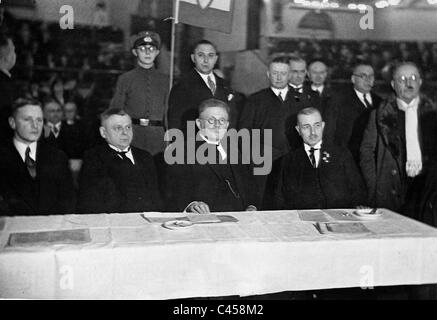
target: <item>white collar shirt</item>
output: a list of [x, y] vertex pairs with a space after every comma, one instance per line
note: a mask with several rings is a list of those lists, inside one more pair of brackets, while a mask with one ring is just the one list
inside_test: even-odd
[[319, 143], [318, 143], [312, 147], [304, 143], [304, 148], [308, 157], [311, 163], [310, 152], [311, 148], [317, 149], [314, 151], [314, 155], [316, 163], [316, 168], [318, 168], [320, 160], [320, 153], [322, 142], [321, 140]]
[[23, 162], [25, 162], [25, 159], [27, 147], [30, 147], [30, 157], [32, 160], [36, 161], [36, 155], [37, 143], [36, 141], [31, 143], [32, 144], [27, 144], [17, 140], [18, 139], [14, 138], [13, 141], [15, 147], [19, 153], [21, 158], [22, 158]]
[[[135, 161], [130, 147], [126, 148], [127, 149], [122, 150], [110, 144], [108, 144], [110, 148], [116, 151], [117, 152], [126, 152], [125, 154], [128, 159], [135, 165]], [[121, 158], [123, 157], [121, 155], [117, 155]]]

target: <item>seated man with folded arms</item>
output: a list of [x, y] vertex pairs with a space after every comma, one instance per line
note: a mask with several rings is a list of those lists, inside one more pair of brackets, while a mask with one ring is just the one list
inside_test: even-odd
[[313, 209], [336, 208], [351, 208], [366, 205], [366, 189], [362, 178], [350, 152], [345, 148], [323, 141], [323, 133], [325, 125], [319, 110], [311, 107], [302, 110], [298, 113], [296, 130], [302, 138], [304, 143], [302, 147], [283, 157], [279, 177], [270, 176], [273, 181], [269, 181], [269, 185], [275, 186], [275, 209]]
[[[260, 199], [253, 177], [250, 166], [241, 163], [233, 164], [229, 161], [231, 157], [239, 152], [232, 152], [222, 144], [229, 125], [229, 119], [230, 107], [224, 102], [217, 99], [209, 99], [202, 102], [199, 107], [198, 117], [195, 121], [195, 125], [199, 129], [196, 141], [188, 139], [184, 141], [185, 145], [182, 150], [184, 162], [175, 164], [167, 164], [165, 171], [164, 183], [167, 200], [167, 210], [172, 212], [183, 211], [198, 213], [255, 210]], [[166, 160], [168, 160], [168, 155], [174, 147], [172, 143], [166, 150]], [[190, 153], [189, 144], [193, 144], [193, 149]], [[181, 151], [176, 148], [176, 152]]]
[[38, 140], [42, 134], [43, 126], [43, 111], [40, 103], [35, 100], [19, 99], [12, 105], [12, 112], [8, 120], [15, 136], [5, 144], [0, 146], [0, 194], [3, 198], [3, 205], [7, 207], [7, 215], [41, 215], [74, 213], [75, 203], [75, 193], [66, 155], [60, 150], [43, 142]]
[[77, 211], [81, 213], [120, 213], [154, 211], [160, 211], [162, 206], [155, 166], [152, 156], [146, 151], [131, 146], [133, 134], [131, 117], [124, 111], [118, 108], [110, 108], [101, 114], [100, 134], [105, 139], [106, 143], [95, 147], [85, 152], [82, 169], [79, 178], [79, 198]]

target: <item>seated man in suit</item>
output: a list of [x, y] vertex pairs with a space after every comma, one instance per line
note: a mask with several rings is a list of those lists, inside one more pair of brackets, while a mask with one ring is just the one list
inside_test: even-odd
[[319, 110], [311, 107], [302, 110], [298, 113], [296, 129], [303, 140], [304, 146], [285, 156], [282, 160], [280, 175], [275, 179], [279, 180], [275, 194], [276, 209], [312, 209], [335, 208], [349, 208], [364, 205], [366, 200], [366, 191], [363, 180], [349, 151], [345, 148], [323, 142], [323, 133], [325, 125]]
[[40, 102], [32, 100], [19, 99], [14, 103], [9, 121], [10, 126], [14, 132], [14, 137], [7, 144], [0, 146], [0, 171], [2, 175], [0, 182], [0, 192], [9, 209], [10, 215], [36, 215], [73, 213], [75, 205], [75, 192], [73, 187], [71, 175], [68, 169], [68, 161], [66, 155], [61, 151], [42, 142], [38, 142], [43, 129], [43, 115]]
[[158, 180], [154, 163], [152, 156], [146, 151], [131, 146], [133, 134], [131, 117], [124, 111], [118, 108], [111, 108], [102, 113], [101, 118], [100, 134], [106, 140], [105, 144], [94, 147], [85, 153], [79, 179], [79, 194], [78, 213], [118, 213], [152, 211], [161, 211], [161, 198], [159, 192]]
[[[259, 196], [253, 178], [250, 166], [237, 161], [232, 161], [231, 157], [239, 153], [222, 146], [222, 142], [228, 128], [230, 109], [226, 103], [217, 99], [209, 99], [202, 102], [199, 107], [198, 116], [195, 123], [199, 131], [195, 141], [186, 140], [185, 150], [189, 150], [189, 143], [195, 144], [194, 153], [189, 153], [183, 164], [177, 164], [167, 165], [165, 172], [165, 182], [167, 201], [167, 210], [172, 212], [185, 210], [189, 212], [202, 213], [232, 211], [255, 210], [259, 200]], [[169, 153], [173, 146], [171, 144], [165, 152]]]

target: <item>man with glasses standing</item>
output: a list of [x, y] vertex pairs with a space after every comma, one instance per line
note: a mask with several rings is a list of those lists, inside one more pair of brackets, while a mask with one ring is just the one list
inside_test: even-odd
[[397, 66], [394, 71], [391, 83], [395, 93], [380, 105], [378, 109], [372, 111], [361, 147], [361, 167], [368, 189], [369, 197], [369, 203], [374, 206], [387, 208], [397, 212], [408, 214], [406, 205], [410, 202], [415, 195], [421, 192], [423, 178], [428, 170], [428, 166], [437, 159], [437, 105], [420, 92], [422, 81], [420, 73], [416, 65], [410, 62], [404, 62]]
[[130, 40], [131, 42], [132, 53], [136, 58], [136, 67], [132, 70], [120, 76], [117, 83], [114, 96], [110, 104], [110, 108], [122, 108], [131, 116], [133, 125], [134, 137], [132, 143], [133, 146], [147, 151], [154, 156], [162, 152], [165, 148], [164, 137], [164, 123], [169, 81], [167, 76], [157, 71], [155, 64], [155, 60], [160, 53], [161, 41], [160, 37], [157, 33], [150, 31], [143, 31], [138, 34], [132, 36]]
[[216, 46], [208, 40], [202, 40], [194, 45], [190, 60], [194, 63], [194, 68], [184, 75], [181, 78], [175, 85], [170, 92], [168, 112], [168, 126], [170, 129], [175, 128], [183, 130], [185, 133], [187, 126], [187, 121], [194, 121], [197, 116], [197, 109], [202, 101], [212, 98], [218, 99], [227, 103], [231, 109], [230, 127], [235, 127], [237, 118], [236, 108], [233, 104], [233, 93], [230, 89], [225, 87], [223, 79], [213, 72], [215, 66], [218, 60], [218, 55]]
[[352, 86], [345, 90], [344, 94], [338, 95], [332, 103], [331, 107], [326, 110], [325, 115], [326, 123], [325, 140], [333, 141], [336, 145], [347, 147], [351, 152], [358, 166], [360, 154], [359, 150], [365, 128], [366, 128], [370, 113], [373, 109], [377, 108], [382, 99], [372, 91], [374, 84], [374, 70], [370, 65], [364, 64], [359, 64], [354, 67], [351, 78]]

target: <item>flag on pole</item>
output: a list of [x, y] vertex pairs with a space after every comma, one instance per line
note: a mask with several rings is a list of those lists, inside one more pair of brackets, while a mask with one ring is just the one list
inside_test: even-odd
[[175, 0], [176, 9], [175, 10], [175, 23], [179, 22], [191, 25], [227, 33], [232, 33], [232, 24], [234, 8], [234, 0]]

